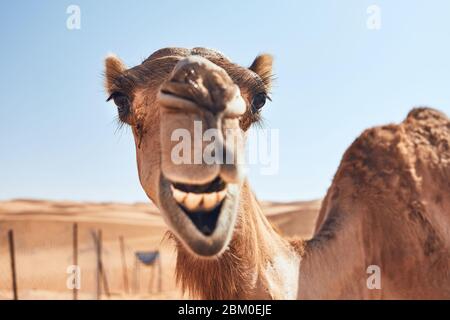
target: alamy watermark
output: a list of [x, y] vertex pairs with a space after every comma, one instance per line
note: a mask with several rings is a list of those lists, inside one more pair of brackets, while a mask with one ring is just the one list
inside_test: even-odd
[[71, 290], [76, 289], [78, 290], [81, 289], [81, 270], [80, 266], [76, 265], [69, 265], [66, 270], [66, 273], [69, 274], [66, 281], [66, 287]]
[[367, 7], [366, 12], [368, 15], [366, 22], [366, 26], [369, 30], [373, 30], [377, 31], [381, 29], [381, 10], [380, 6], [374, 4]]
[[171, 151], [171, 160], [174, 165], [191, 164], [205, 164], [209, 165], [216, 164], [220, 165], [227, 164], [243, 165], [248, 171], [248, 166], [253, 165], [259, 166], [261, 175], [274, 175], [278, 173], [279, 169], [279, 129], [260, 129], [255, 131], [251, 130], [246, 137], [245, 146], [240, 137], [240, 129], [224, 129], [223, 131], [215, 128], [211, 128], [203, 131], [202, 126], [202, 121], [194, 121], [193, 137], [190, 130], [183, 128], [179, 128], [174, 130], [171, 135], [171, 141], [176, 142]]
[[381, 288], [381, 270], [379, 266], [375, 265], [369, 265], [366, 270], [366, 273], [371, 275], [367, 278], [366, 285], [369, 290], [373, 290], [375, 289], [380, 290]]
[[77, 5], [72, 5], [74, 4], [67, 6], [66, 13], [69, 15], [66, 20], [66, 26], [68, 30], [77, 30], [81, 29], [81, 10], [79, 6]]

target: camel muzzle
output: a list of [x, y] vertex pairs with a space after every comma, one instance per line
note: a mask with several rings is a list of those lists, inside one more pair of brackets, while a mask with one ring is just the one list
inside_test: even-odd
[[168, 79], [162, 85], [158, 94], [161, 116], [160, 128], [162, 152], [162, 170], [165, 176], [172, 181], [179, 183], [192, 184], [205, 184], [211, 182], [219, 176], [228, 183], [235, 183], [240, 181], [242, 177], [242, 161], [240, 157], [244, 148], [243, 133], [239, 126], [239, 117], [246, 111], [246, 105], [241, 95], [238, 87], [223, 69], [204, 58], [197, 56], [191, 56], [178, 62]]
[[[224, 69], [206, 59], [199, 56], [190, 56], [179, 61], [166, 81], [162, 84], [158, 95], [161, 117], [160, 125], [162, 185], [164, 190], [161, 194], [162, 207], [167, 206], [166, 213], [174, 230], [183, 241], [187, 242], [189, 247], [198, 254], [209, 256], [222, 250], [231, 236], [236, 214], [236, 204], [243, 176], [244, 134], [239, 125], [239, 118], [246, 110], [246, 105], [238, 87]], [[188, 233], [186, 224], [193, 227]]]

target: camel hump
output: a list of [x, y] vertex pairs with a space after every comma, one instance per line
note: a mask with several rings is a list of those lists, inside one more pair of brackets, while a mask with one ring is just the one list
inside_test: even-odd
[[411, 110], [405, 120], [399, 124], [391, 124], [367, 129], [355, 140], [345, 153], [335, 177], [335, 183], [339, 184], [350, 178], [356, 189], [365, 192], [371, 192], [366, 189], [375, 189], [382, 194], [387, 190], [400, 190], [400, 185], [415, 186], [419, 181], [418, 175], [421, 171], [439, 167], [439, 176], [450, 174], [450, 121], [445, 114], [437, 110], [429, 108], [416, 108]]
[[418, 147], [420, 146], [422, 150], [426, 146], [429, 150], [429, 152], [434, 152], [434, 158], [449, 159], [450, 157], [450, 119], [442, 112], [431, 108], [421, 107], [412, 109], [408, 114], [406, 118], [401, 125], [405, 128], [407, 134], [412, 142]]

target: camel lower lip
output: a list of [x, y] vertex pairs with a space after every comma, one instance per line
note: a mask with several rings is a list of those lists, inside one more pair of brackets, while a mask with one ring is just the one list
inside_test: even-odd
[[174, 199], [173, 192], [172, 182], [161, 175], [160, 181], [159, 204], [165, 220], [171, 228], [171, 230], [184, 245], [195, 254], [206, 257], [216, 256], [223, 252], [230, 241], [237, 214], [237, 207], [240, 185], [236, 184], [228, 184], [226, 187], [226, 196], [213, 208], [209, 210], [200, 209], [196, 210], [188, 210]]

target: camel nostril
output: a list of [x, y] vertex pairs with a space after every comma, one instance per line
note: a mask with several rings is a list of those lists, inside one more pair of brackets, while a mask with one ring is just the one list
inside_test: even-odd
[[191, 65], [184, 73], [184, 79], [183, 79], [185, 83], [191, 85], [195, 87], [198, 87], [198, 83], [196, 82], [200, 79], [199, 78], [194, 68]]
[[179, 67], [176, 66], [169, 79], [170, 82], [182, 84], [187, 84], [195, 86], [198, 86], [197, 81], [199, 80], [199, 76], [196, 70], [197, 67], [198, 69], [198, 65], [194, 64], [190, 64], [186, 65], [183, 64]]
[[162, 86], [160, 91], [164, 105], [168, 107], [185, 107], [180, 99], [193, 103], [202, 109], [212, 112], [214, 114], [224, 113], [228, 117], [233, 117], [242, 115], [246, 108], [245, 103], [241, 97], [239, 88], [224, 69], [202, 57], [196, 56], [191, 56], [179, 61], [174, 68], [168, 80]]

